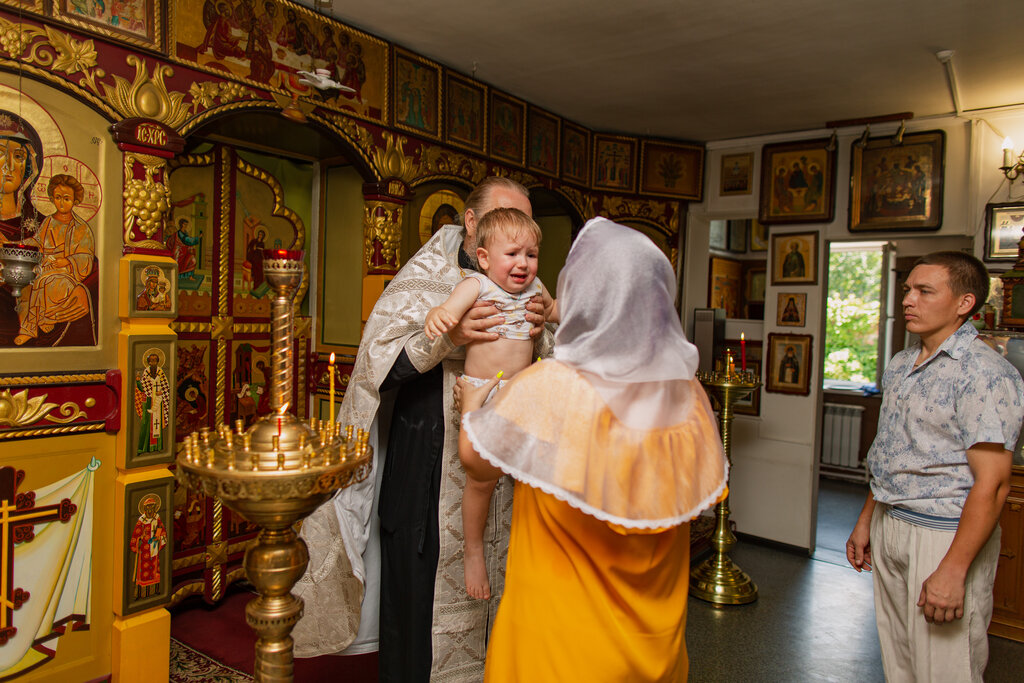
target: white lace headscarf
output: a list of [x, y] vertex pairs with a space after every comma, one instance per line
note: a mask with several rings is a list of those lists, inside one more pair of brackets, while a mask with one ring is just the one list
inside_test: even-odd
[[634, 428], [650, 429], [679, 423], [688, 414], [693, 383], [679, 380], [691, 380], [698, 365], [698, 349], [686, 339], [674, 306], [677, 277], [663, 252], [644, 234], [601, 217], [590, 220], [577, 235], [558, 280], [557, 293], [561, 322], [555, 335], [554, 358], [578, 370], [590, 381], [620, 421]]

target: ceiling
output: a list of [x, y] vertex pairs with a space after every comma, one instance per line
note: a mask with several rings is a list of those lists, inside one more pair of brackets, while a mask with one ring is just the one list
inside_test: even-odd
[[772, 133], [825, 128], [825, 122], [913, 111], [916, 118], [953, 113], [954, 107], [945, 69], [934, 54], [952, 49], [961, 109], [968, 112], [1024, 103], [1024, 72], [1020, 51], [1024, 6], [1021, 0], [684, 0], [430, 0], [332, 0], [329, 8], [314, 0], [300, 2], [345, 23], [398, 44], [595, 130], [705, 142]]

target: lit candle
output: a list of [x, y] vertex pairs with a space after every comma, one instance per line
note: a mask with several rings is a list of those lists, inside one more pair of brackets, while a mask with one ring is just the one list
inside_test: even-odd
[[735, 365], [731, 350], [727, 350], [727, 370], [730, 375], [735, 373]]
[[746, 372], [747, 369], [746, 358], [745, 333], [741, 333], [740, 346], [741, 344], [741, 365], [742, 371]]
[[328, 369], [329, 367], [329, 419], [332, 427], [335, 421], [334, 399], [335, 399], [334, 391], [335, 383], [335, 370], [334, 366], [335, 362], [335, 353], [331, 352], [329, 359]]
[[1005, 137], [1002, 146], [1003, 156], [1003, 161], [1002, 168], [1011, 168], [1013, 165], [1013, 140], [1009, 137]]

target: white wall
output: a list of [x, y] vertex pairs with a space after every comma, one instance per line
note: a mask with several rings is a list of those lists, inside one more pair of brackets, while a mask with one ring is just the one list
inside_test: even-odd
[[[726, 325], [726, 338], [766, 339], [769, 333], [814, 334], [811, 391], [807, 397], [762, 392], [761, 417], [736, 416], [732, 437], [731, 516], [740, 532], [800, 547], [813, 548], [814, 536], [824, 335], [824, 305], [828, 242], [894, 239], [904, 253], [920, 254], [955, 243], [958, 235], [974, 239], [975, 253], [980, 256], [984, 247], [984, 209], [987, 202], [1005, 202], [1024, 198], [1024, 177], [1012, 186], [1012, 195], [1000, 171], [1002, 135], [1012, 135], [1018, 152], [1024, 145], [1024, 107], [985, 115], [988, 122], [1003, 134], [998, 135], [982, 120], [950, 117], [907, 122], [906, 134], [938, 129], [946, 131], [943, 218], [940, 230], [928, 232], [849, 232], [848, 223], [851, 143], [863, 134], [863, 127], [838, 130], [838, 153], [834, 220], [826, 224], [772, 225], [769, 234], [818, 231], [818, 285], [770, 285], [772, 251], [768, 251], [769, 275], [766, 293], [764, 322], [729, 320]], [[684, 327], [692, 336], [693, 310], [707, 306], [709, 223], [712, 219], [758, 217], [760, 153], [764, 144], [829, 137], [831, 130], [818, 130], [708, 143], [705, 201], [689, 207], [683, 278]], [[749, 195], [719, 197], [721, 154], [754, 152], [754, 191]], [[782, 290], [808, 293], [807, 319], [805, 328], [776, 327], [777, 294]], [[871, 136], [895, 135], [899, 123], [872, 125]]]

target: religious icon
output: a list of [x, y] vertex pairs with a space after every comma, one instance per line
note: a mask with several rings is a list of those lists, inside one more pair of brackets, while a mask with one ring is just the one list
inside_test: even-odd
[[171, 564], [172, 551], [176, 541], [175, 524], [171, 521], [175, 479], [172, 475], [156, 479], [124, 484], [123, 508], [124, 522], [120, 534], [123, 581], [121, 614], [126, 615], [155, 607], [170, 600]]
[[234, 358], [229, 412], [231, 421], [243, 419], [247, 427], [255, 420], [256, 416], [270, 411], [271, 368], [270, 363], [270, 346], [255, 346], [248, 342], [241, 342], [234, 349]]
[[175, 433], [178, 440], [208, 424], [208, 404], [207, 353], [209, 342], [202, 341], [188, 344], [180, 343], [178, 347], [178, 376], [176, 390], [176, 408]]
[[704, 148], [700, 146], [648, 140], [641, 141], [640, 182], [639, 192], [646, 194], [701, 201], [703, 186]]
[[594, 180], [593, 185], [595, 189], [601, 189], [631, 192], [635, 184], [636, 146], [636, 139], [598, 134], [594, 136]]
[[525, 143], [525, 102], [516, 98], [491, 90], [489, 146], [492, 155], [503, 160], [522, 165], [524, 161]]
[[154, 493], [149, 493], [142, 497], [138, 507], [140, 515], [134, 527], [129, 548], [135, 555], [133, 571], [134, 599], [149, 597], [160, 592], [161, 585], [161, 562], [160, 551], [167, 543], [167, 533], [159, 514], [161, 506], [161, 497]]
[[465, 207], [463, 199], [450, 190], [439, 190], [429, 196], [425, 201], [419, 215], [419, 231], [420, 243], [424, 244], [443, 226], [449, 224], [456, 224]]
[[395, 49], [395, 83], [394, 87], [395, 121], [397, 126], [437, 139], [440, 135], [440, 127], [438, 113], [441, 92], [440, 69], [439, 65], [409, 53]]
[[160, 348], [152, 347], [144, 352], [145, 368], [136, 373], [134, 400], [135, 414], [142, 419], [136, 453], [160, 452], [164, 450], [164, 430], [168, 427], [170, 419], [170, 386], [163, 368], [165, 364], [165, 354]]
[[34, 282], [23, 290], [18, 305], [19, 331], [13, 342], [19, 346], [43, 334], [48, 334], [59, 326], [59, 337], [47, 345], [58, 346], [74, 322], [88, 316], [92, 333], [92, 343], [96, 343], [95, 333], [96, 315], [93, 296], [85, 283], [96, 265], [94, 235], [88, 224], [74, 213], [74, 209], [85, 198], [85, 188], [76, 178], [67, 174], [58, 174], [50, 177], [46, 192], [55, 209], [53, 214], [44, 219], [35, 235], [24, 240], [26, 244], [37, 247], [41, 253], [40, 272]]
[[[30, 199], [31, 192], [40, 174], [43, 160], [43, 149], [41, 140], [36, 130], [18, 115], [5, 111], [0, 111], [0, 245], [23, 243], [37, 231], [41, 218]], [[10, 345], [19, 326], [15, 311], [18, 302], [7, 287], [0, 287], [0, 332], [4, 346]]]
[[826, 223], [831, 221], [834, 213], [835, 175], [836, 151], [828, 149], [829, 139], [819, 139], [790, 143], [782, 143], [765, 146], [762, 153], [761, 192], [759, 219], [762, 223]]
[[528, 153], [528, 165], [531, 169], [557, 176], [558, 171], [559, 125], [559, 118], [535, 108], [531, 107], [528, 116], [528, 134], [529, 138]]
[[754, 153], [743, 153], [741, 154], [723, 154], [721, 158], [720, 187], [719, 195], [723, 196], [751, 194], [752, 190], [753, 163]]
[[792, 345], [786, 345], [785, 354], [780, 363], [777, 380], [781, 383], [790, 384], [796, 383], [799, 373], [799, 361], [795, 354], [795, 347]]
[[810, 393], [810, 373], [812, 335], [783, 335], [771, 333], [768, 336], [768, 366], [766, 370], [766, 391], [805, 395]]
[[159, 21], [154, 22], [154, 14], [161, 9], [151, 0], [53, 0], [53, 16], [61, 21], [85, 28], [91, 32], [100, 34], [133, 44], [151, 48], [155, 48], [159, 42]]
[[484, 134], [484, 126], [487, 110], [487, 90], [486, 86], [446, 70], [446, 100], [445, 115], [447, 124], [445, 134], [448, 143], [477, 152], [484, 152], [486, 148], [486, 138]]
[[854, 232], [872, 230], [935, 230], [941, 226], [943, 201], [944, 131], [931, 131], [905, 135], [897, 145], [890, 137], [869, 139], [864, 145], [853, 143], [851, 151], [851, 177], [849, 229]]
[[20, 242], [25, 237], [33, 235], [38, 227], [41, 218], [29, 200], [31, 190], [40, 174], [43, 158], [42, 143], [36, 130], [20, 117], [10, 112], [0, 112], [0, 244], [8, 242]]
[[249, 215], [244, 219], [244, 229], [246, 245], [245, 252], [245, 261], [243, 265], [243, 283], [248, 285], [249, 293], [255, 297], [260, 298], [269, 291], [269, 286], [265, 284], [263, 265], [264, 258], [263, 253], [266, 248], [265, 242], [267, 233], [260, 220], [257, 216]]
[[198, 264], [197, 253], [197, 245], [200, 245], [204, 232], [200, 230], [196, 235], [192, 235], [189, 218], [181, 217], [177, 219], [177, 230], [170, 232], [165, 244], [178, 265], [178, 274], [179, 284], [187, 289], [196, 289], [202, 281], [204, 276], [195, 272]]
[[168, 280], [159, 266], [151, 265], [142, 269], [141, 278], [142, 291], [136, 297], [136, 307], [138, 311], [171, 311], [171, 295]]
[[709, 289], [708, 308], [725, 308], [727, 318], [738, 318], [740, 311], [740, 300], [742, 276], [742, 262], [735, 260], [716, 257], [711, 257], [709, 271]]
[[772, 234], [770, 238], [772, 250], [772, 284], [815, 284], [817, 280], [818, 232], [803, 233]]
[[585, 129], [563, 120], [562, 124], [562, 150], [561, 173], [564, 180], [581, 184], [586, 184], [589, 179], [589, 132]]
[[794, 293], [778, 293], [777, 320], [777, 325], [782, 326], [804, 327], [805, 321], [807, 293]]

